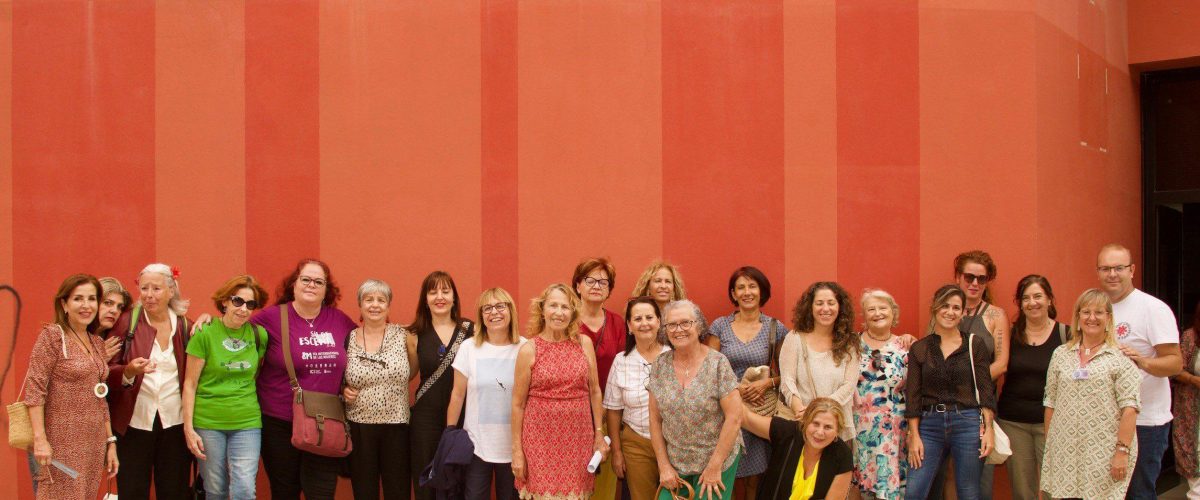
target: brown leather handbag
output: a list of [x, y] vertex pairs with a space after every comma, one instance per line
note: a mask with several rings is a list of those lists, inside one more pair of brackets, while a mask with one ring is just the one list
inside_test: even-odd
[[319, 455], [330, 457], [345, 457], [352, 451], [351, 437], [345, 415], [343, 403], [338, 395], [314, 391], [306, 391], [301, 388], [296, 377], [290, 350], [290, 335], [288, 323], [288, 304], [280, 305], [283, 355], [294, 397], [292, 402], [293, 424], [291, 443], [297, 449]]

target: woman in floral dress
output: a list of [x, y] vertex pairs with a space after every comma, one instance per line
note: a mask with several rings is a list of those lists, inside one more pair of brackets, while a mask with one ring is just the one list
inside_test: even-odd
[[853, 450], [855, 460], [854, 481], [864, 499], [884, 499], [891, 500], [903, 498], [908, 466], [904, 452], [907, 448], [905, 437], [907, 427], [903, 386], [907, 370], [907, 351], [899, 337], [892, 334], [892, 328], [898, 324], [899, 308], [892, 296], [881, 290], [869, 290], [862, 295], [862, 304], [866, 329], [861, 335], [860, 375], [853, 404], [856, 433]]
[[1196, 312], [1193, 316], [1193, 326], [1183, 332], [1180, 337], [1180, 348], [1185, 370], [1171, 380], [1171, 392], [1173, 401], [1172, 440], [1174, 450], [1176, 472], [1188, 482], [1189, 499], [1200, 494], [1200, 466], [1197, 453], [1197, 413], [1200, 408], [1200, 363], [1197, 356], [1199, 346], [1197, 336], [1200, 331], [1200, 303], [1197, 303]]

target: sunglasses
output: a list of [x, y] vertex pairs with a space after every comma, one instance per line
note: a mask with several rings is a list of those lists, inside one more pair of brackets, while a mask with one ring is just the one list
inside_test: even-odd
[[990, 279], [987, 275], [977, 275], [970, 273], [962, 273], [962, 276], [965, 282], [968, 283], [976, 282], [981, 285], [984, 285], [988, 283]]
[[234, 308], [239, 307], [246, 306], [248, 310], [256, 310], [260, 305], [258, 301], [254, 300], [246, 300], [238, 296], [232, 296], [228, 298]]

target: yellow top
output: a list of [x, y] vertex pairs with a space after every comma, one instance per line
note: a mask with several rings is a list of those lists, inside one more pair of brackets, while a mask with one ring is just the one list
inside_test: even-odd
[[794, 478], [790, 498], [790, 500], [807, 500], [813, 497], [815, 489], [819, 462], [815, 464], [809, 477], [804, 477], [804, 452], [802, 451]]

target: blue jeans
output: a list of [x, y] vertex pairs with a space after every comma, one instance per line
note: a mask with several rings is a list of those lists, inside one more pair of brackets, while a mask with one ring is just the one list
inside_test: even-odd
[[235, 430], [213, 430], [196, 428], [195, 432], [201, 437], [204, 447], [205, 460], [199, 460], [199, 466], [204, 482], [207, 498], [242, 500], [255, 498], [256, 484], [261, 443], [261, 428]]
[[923, 500], [927, 497], [943, 461], [952, 456], [954, 462], [956, 490], [960, 500], [980, 500], [980, 485], [983, 460], [979, 457], [980, 439], [980, 413], [978, 409], [951, 409], [943, 412], [929, 410], [923, 411], [919, 426], [919, 434], [924, 447], [924, 459], [920, 467], [910, 467], [905, 498], [909, 500]]
[[1147, 426], [1137, 425], [1136, 432], [1138, 454], [1127, 493], [1125, 498], [1133, 500], [1152, 500], [1157, 498], [1155, 485], [1161, 469], [1162, 459], [1167, 447], [1170, 436], [1170, 423], [1157, 426]]

